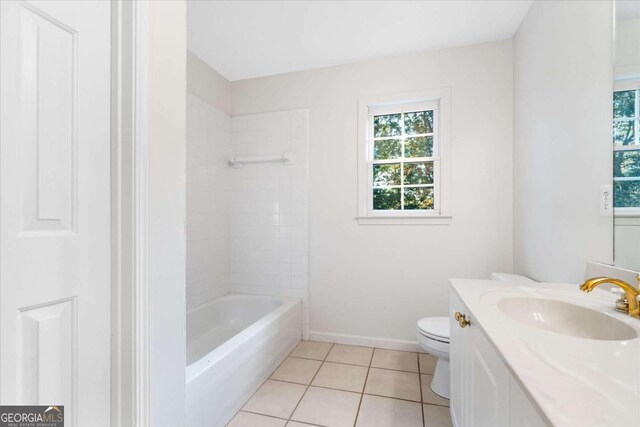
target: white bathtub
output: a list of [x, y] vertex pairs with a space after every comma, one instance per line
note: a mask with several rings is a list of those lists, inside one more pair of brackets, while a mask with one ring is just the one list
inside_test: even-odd
[[187, 311], [186, 419], [186, 426], [224, 426], [301, 339], [302, 331], [302, 305], [299, 299], [240, 294], [229, 294]]

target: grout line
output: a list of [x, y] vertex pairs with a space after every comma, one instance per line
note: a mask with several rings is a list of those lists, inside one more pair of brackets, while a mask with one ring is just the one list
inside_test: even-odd
[[[365, 393], [357, 391], [341, 389], [332, 387], [324, 386], [313, 384], [306, 384], [283, 380], [270, 378], [271, 381], [287, 383], [288, 384], [299, 385], [308, 387], [312, 386], [312, 387], [325, 389], [339, 391], [356, 394], [363, 394], [390, 399], [403, 401], [416, 403], [420, 404], [422, 403], [427, 405], [443, 407], [449, 407], [448, 405], [444, 405], [440, 404], [423, 402], [416, 400], [414, 400], [371, 393]], [[366, 385], [366, 379], [365, 381], [365, 387]]]
[[422, 378], [420, 362], [420, 357], [418, 353], [417, 355], [418, 367], [418, 373], [420, 392], [420, 411], [421, 413], [423, 426], [427, 427], [426, 426], [426, 423], [424, 413], [424, 407], [422, 406], [424, 403], [424, 399], [422, 385]]
[[[376, 369], [388, 370], [401, 372], [412, 373], [421, 373], [418, 371], [413, 371], [398, 369], [389, 368], [376, 366], [372, 366], [370, 361], [370, 365], [355, 364], [351, 363], [341, 362], [330, 360], [324, 360], [323, 362], [329, 363], [333, 363], [351, 366], [367, 367], [369, 366]], [[321, 361], [322, 360], [296, 356], [287, 356], [289, 357], [302, 359], [307, 360]], [[429, 374], [430, 373], [423, 373], [426, 375], [433, 375], [433, 373]]]
[[244, 410], [243, 411], [242, 409], [235, 414], [234, 417], [238, 415], [238, 413], [243, 412], [262, 416], [276, 419], [281, 420], [287, 421], [287, 419], [271, 415], [260, 413], [252, 411]]
[[[287, 355], [283, 360], [269, 375], [260, 385], [252, 395], [245, 401], [241, 407], [236, 413], [234, 416], [239, 412], [243, 411], [243, 409], [249, 401], [250, 401], [266, 382], [270, 380], [274, 372], [286, 361], [289, 356]], [[294, 348], [289, 354], [296, 349], [299, 344], [297, 344]], [[244, 411], [247, 412], [251, 412], [249, 411]], [[261, 415], [265, 415], [263, 414], [258, 414]], [[277, 418], [279, 417], [274, 417]]]
[[312, 386], [316, 388], [319, 388], [331, 390], [340, 391], [348, 393], [362, 394], [362, 391], [358, 391], [348, 390], [332, 387], [318, 385], [309, 383], [310, 384], [298, 383], [290, 381], [275, 379], [270, 379], [273, 381], [281, 382], [291, 384], [306, 386]]
[[[296, 356], [290, 354], [305, 340], [301, 340], [294, 348], [246, 401], [234, 417], [240, 412], [245, 412], [249, 413], [287, 421], [287, 424], [292, 421], [308, 425], [318, 426], [318, 424], [312, 424], [302, 421], [291, 420], [291, 418], [314, 381], [320, 370], [325, 363], [333, 363], [367, 368], [367, 372], [364, 385], [361, 392], [357, 392], [324, 386], [313, 385], [313, 387], [359, 394], [361, 395], [354, 422], [354, 427], [356, 425], [364, 395], [368, 395], [390, 399], [416, 403], [420, 404], [423, 423], [425, 423], [424, 414], [424, 405], [448, 408], [451, 406], [423, 402], [422, 385], [422, 375], [434, 376], [431, 374], [422, 374], [420, 371], [419, 352], [414, 352], [418, 358], [418, 371], [420, 391], [421, 397], [419, 402], [412, 400], [369, 393], [365, 393], [366, 386], [371, 368], [393, 371], [411, 373], [416, 373], [416, 372], [377, 367], [372, 366], [373, 357], [375, 353], [376, 347], [354, 346], [359, 347], [372, 348], [373, 350], [368, 365], [359, 365], [341, 362], [327, 361], [327, 358], [336, 343], [331, 343], [329, 350], [322, 360]], [[246, 404], [267, 381], [273, 381], [305, 386], [305, 391], [299, 400], [288, 418], [283, 418], [242, 409]], [[321, 362], [321, 364], [311, 380], [309, 384], [305, 384], [270, 378], [289, 357]], [[393, 350], [397, 352], [402, 350]]]
[[305, 390], [303, 394], [296, 405], [291, 413], [288, 418], [288, 421], [296, 421], [291, 419], [291, 418], [297, 409], [299, 405], [305, 396], [314, 380], [332, 349], [333, 349], [334, 343], [331, 343], [331, 346], [323, 359], [321, 364], [308, 385], [307, 385]]
[[369, 374], [371, 367], [371, 365], [375, 351], [375, 347], [373, 351], [372, 351], [368, 367], [367, 368], [367, 373], [365, 378], [365, 382], [363, 386], [361, 395], [357, 410], [356, 415], [354, 422], [354, 427], [356, 426], [362, 402], [364, 395], [364, 393], [368, 379]]
[[285, 425], [289, 425], [290, 422], [294, 422], [297, 423], [311, 426], [316, 427], [329, 427], [324, 425], [318, 424], [313, 424], [301, 421], [289, 420], [287, 420], [287, 424]]

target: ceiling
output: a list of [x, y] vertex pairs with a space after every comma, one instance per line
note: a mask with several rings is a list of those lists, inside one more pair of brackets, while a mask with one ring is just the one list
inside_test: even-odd
[[231, 81], [342, 64], [411, 53], [424, 50], [464, 45], [510, 38], [514, 34], [532, 2], [528, 0], [492, 1], [225, 1], [189, 0], [188, 5], [188, 48], [224, 76]]

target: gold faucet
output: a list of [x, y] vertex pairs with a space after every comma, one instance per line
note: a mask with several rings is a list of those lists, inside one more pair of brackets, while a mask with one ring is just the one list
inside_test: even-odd
[[[638, 301], [638, 297], [640, 294], [640, 290], [626, 282], [618, 279], [607, 277], [595, 277], [587, 280], [580, 285], [580, 290], [587, 293], [592, 291], [596, 287], [603, 284], [612, 284], [621, 288], [625, 293], [626, 297], [617, 301], [616, 302], [616, 310], [624, 312], [633, 317], [640, 318], [640, 306]], [[638, 278], [638, 283], [640, 288], [640, 275]]]

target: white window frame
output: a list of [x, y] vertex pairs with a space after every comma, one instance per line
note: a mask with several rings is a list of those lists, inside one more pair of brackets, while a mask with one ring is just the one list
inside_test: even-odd
[[[616, 81], [614, 88], [614, 92], [617, 92], [631, 90], [640, 90], [640, 77], [636, 77], [634, 78], [627, 78]], [[614, 208], [614, 217], [640, 217], [640, 208], [632, 207], [623, 207], [621, 208]], [[636, 104], [635, 108], [636, 114], [633, 119], [635, 128], [634, 133], [636, 137], [640, 137], [640, 127], [638, 119], [640, 115], [640, 97], [636, 95]], [[628, 146], [622, 147], [613, 145], [614, 155], [616, 152], [629, 151], [636, 151], [640, 147], [634, 146]], [[613, 177], [614, 181], [629, 180], [628, 178], [617, 178]], [[614, 122], [623, 120], [625, 119], [614, 119]]]
[[[360, 225], [448, 225], [452, 219], [450, 190], [451, 186], [451, 88], [440, 88], [425, 91], [368, 97], [358, 99], [358, 212], [356, 218]], [[391, 114], [403, 111], [422, 111], [425, 110], [434, 110], [433, 157], [421, 159], [434, 162], [434, 210], [403, 210], [385, 211], [372, 209], [373, 187], [373, 147], [372, 128], [374, 115]], [[420, 157], [412, 160], [421, 160]]]

